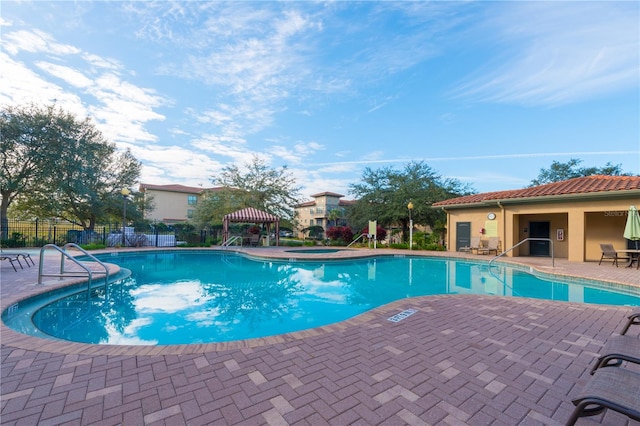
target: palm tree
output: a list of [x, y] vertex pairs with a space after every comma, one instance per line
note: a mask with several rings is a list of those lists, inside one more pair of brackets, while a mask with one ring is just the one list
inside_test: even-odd
[[338, 225], [338, 221], [341, 217], [341, 211], [338, 209], [332, 209], [328, 214], [328, 219], [331, 223], [332, 221], [335, 227], [336, 226]]

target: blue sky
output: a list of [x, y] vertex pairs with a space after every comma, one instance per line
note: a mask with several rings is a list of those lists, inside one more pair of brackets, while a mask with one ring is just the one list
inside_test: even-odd
[[316, 192], [333, 191], [349, 196], [348, 186], [359, 181], [364, 168], [402, 167], [410, 161], [424, 161], [441, 176], [460, 180], [479, 192], [524, 188], [555, 160], [583, 159], [582, 167], [620, 163], [624, 172], [640, 174], [640, 2], [541, 1], [327, 2], [93, 2], [3, 1], [0, 10], [0, 104], [53, 103], [81, 117], [91, 116], [104, 135], [122, 149], [129, 148], [143, 164], [142, 183], [212, 186], [211, 177], [230, 164], [244, 164], [257, 154], [272, 167], [286, 165], [295, 176], [305, 198]]

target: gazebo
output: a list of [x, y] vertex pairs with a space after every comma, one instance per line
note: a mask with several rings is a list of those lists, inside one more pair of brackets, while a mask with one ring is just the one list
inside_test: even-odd
[[223, 218], [223, 244], [227, 242], [229, 238], [229, 224], [232, 222], [243, 223], [266, 224], [267, 232], [268, 236], [272, 225], [270, 224], [275, 224], [275, 234], [276, 246], [279, 245], [279, 217], [257, 209], [248, 207], [226, 215]]

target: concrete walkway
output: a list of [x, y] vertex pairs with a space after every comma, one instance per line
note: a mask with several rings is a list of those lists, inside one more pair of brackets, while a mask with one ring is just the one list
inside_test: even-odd
[[[10, 425], [356, 425], [563, 425], [573, 409], [571, 399], [590, 376], [588, 370], [608, 336], [619, 330], [631, 308], [579, 304], [504, 297], [447, 295], [406, 299], [382, 307], [342, 323], [278, 337], [222, 344], [157, 347], [97, 346], [38, 339], [22, 335], [1, 325], [1, 425]], [[557, 260], [553, 269], [549, 258], [517, 258], [518, 263], [567, 276], [590, 278], [640, 286], [640, 273], [637, 269]], [[3, 310], [29, 295], [61, 285], [56, 279], [36, 288], [37, 267], [14, 272], [8, 262], [2, 262], [0, 290]], [[609, 410], [605, 414], [580, 420], [578, 424], [627, 425], [627, 418]], [[247, 249], [257, 256], [292, 257], [282, 249]], [[396, 323], [388, 321], [389, 317], [411, 307], [418, 312]], [[328, 257], [371, 254], [369, 249], [322, 255]], [[44, 261], [47, 270], [59, 268], [58, 257]], [[375, 253], [409, 253], [379, 250]]]

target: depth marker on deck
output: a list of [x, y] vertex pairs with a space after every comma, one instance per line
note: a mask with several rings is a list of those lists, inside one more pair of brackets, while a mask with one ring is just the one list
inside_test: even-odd
[[388, 318], [388, 322], [389, 321], [396, 323], [412, 315], [417, 312], [419, 310], [412, 308], [405, 310], [393, 316]]

